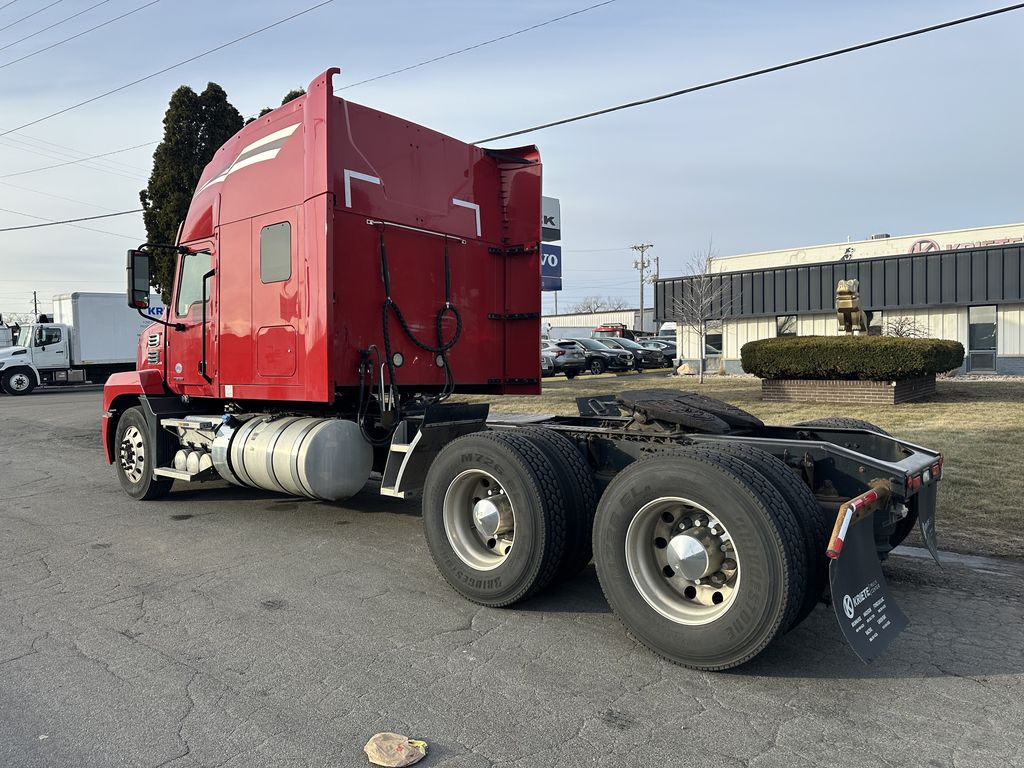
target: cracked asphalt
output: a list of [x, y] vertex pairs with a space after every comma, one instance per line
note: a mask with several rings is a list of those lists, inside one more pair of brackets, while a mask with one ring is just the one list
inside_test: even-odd
[[56, 391], [0, 400], [0, 765], [7, 767], [216, 766], [366, 766], [362, 745], [377, 731], [393, 730], [429, 741], [426, 766], [857, 766], [1024, 766], [1024, 566], [1018, 561], [975, 560], [939, 568], [915, 554], [892, 558], [885, 567], [894, 593], [912, 623], [881, 660], [866, 667], [847, 649], [825, 605], [751, 664], [730, 673], [703, 674], [672, 666], [630, 641], [604, 601], [592, 567], [571, 582], [512, 610], [481, 609], [461, 599], [437, 576], [426, 550], [416, 504], [380, 498], [371, 486], [344, 504], [315, 503], [222, 485], [175, 490], [166, 502], [136, 503], [122, 494], [98, 447], [99, 391]]

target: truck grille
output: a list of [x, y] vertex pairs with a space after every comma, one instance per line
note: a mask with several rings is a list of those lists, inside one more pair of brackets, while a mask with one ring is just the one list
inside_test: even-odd
[[147, 353], [147, 362], [152, 365], [159, 364], [160, 360], [159, 354], [159, 350], [152, 350]]
[[152, 333], [147, 338], [147, 346], [150, 348], [155, 348], [159, 346], [160, 336], [158, 333]]

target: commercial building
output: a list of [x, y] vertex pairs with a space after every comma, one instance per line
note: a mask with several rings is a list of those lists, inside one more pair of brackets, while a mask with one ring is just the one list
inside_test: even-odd
[[[878, 234], [866, 240], [716, 258], [712, 260], [710, 286], [713, 310], [706, 324], [706, 354], [712, 371], [724, 360], [728, 372], [740, 372], [740, 348], [749, 341], [783, 335], [838, 335], [834, 298], [837, 280], [859, 279], [861, 306], [870, 313], [871, 333], [893, 332], [898, 326], [932, 337], [959, 340], [967, 351], [964, 371], [1024, 375], [1024, 223], [899, 237]], [[658, 322], [676, 320], [682, 304], [702, 283], [692, 275], [658, 280], [655, 287], [655, 309]], [[680, 322], [676, 335], [682, 360], [695, 361], [699, 358], [698, 333]]]
[[609, 324], [624, 324], [628, 329], [643, 330], [653, 333], [656, 329], [654, 321], [655, 308], [646, 308], [644, 312], [644, 320], [641, 324], [639, 309], [612, 310], [586, 313], [572, 313], [543, 315], [541, 328], [543, 335], [551, 338], [578, 336], [582, 334], [588, 337], [597, 326]]

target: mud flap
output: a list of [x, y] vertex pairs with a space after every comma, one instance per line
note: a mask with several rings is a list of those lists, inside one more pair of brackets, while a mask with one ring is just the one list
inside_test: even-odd
[[857, 655], [866, 663], [878, 657], [909, 623], [906, 616], [891, 597], [877, 555], [870, 515], [862, 522], [852, 525], [848, 531], [839, 557], [831, 560], [829, 567], [830, 586], [833, 608], [844, 636]]
[[917, 505], [918, 522], [922, 536], [930, 553], [937, 565], [941, 566], [937, 546], [937, 541], [935, 529], [935, 515], [937, 492], [937, 483], [934, 482], [925, 486], [918, 492]]

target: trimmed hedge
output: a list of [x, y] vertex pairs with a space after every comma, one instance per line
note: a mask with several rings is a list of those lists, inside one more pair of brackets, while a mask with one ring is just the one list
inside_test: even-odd
[[881, 381], [892, 381], [936, 374], [959, 368], [963, 363], [964, 349], [961, 343], [949, 340], [874, 336], [806, 336], [772, 338], [749, 342], [741, 347], [742, 370], [765, 379], [855, 379]]

